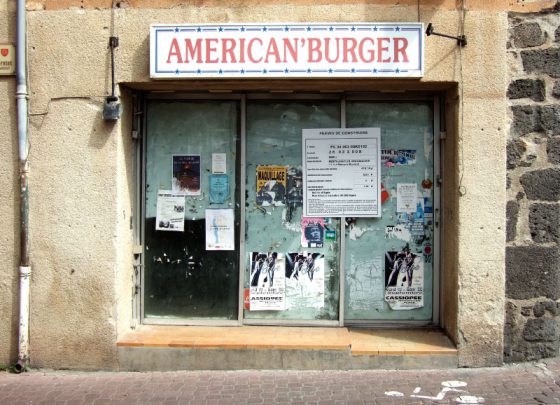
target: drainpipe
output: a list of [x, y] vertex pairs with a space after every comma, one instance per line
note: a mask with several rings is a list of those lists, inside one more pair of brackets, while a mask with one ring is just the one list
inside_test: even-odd
[[17, 70], [16, 77], [16, 93], [18, 120], [19, 168], [20, 180], [20, 214], [21, 218], [20, 231], [20, 265], [19, 269], [20, 283], [19, 334], [18, 347], [18, 360], [14, 368], [18, 374], [25, 369], [29, 361], [29, 313], [30, 289], [29, 291], [31, 269], [29, 255], [29, 201], [28, 178], [29, 169], [28, 156], [28, 121], [27, 65], [26, 61], [27, 45], [25, 0], [17, 0], [17, 21], [16, 66]]

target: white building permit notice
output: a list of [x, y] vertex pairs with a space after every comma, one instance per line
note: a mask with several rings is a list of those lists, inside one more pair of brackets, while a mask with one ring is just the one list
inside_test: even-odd
[[304, 192], [304, 216], [311, 217], [381, 217], [381, 181], [380, 128], [360, 128], [346, 129], [334, 128], [332, 129], [303, 129], [303, 170]]
[[233, 209], [206, 209], [205, 213], [206, 235], [206, 250], [235, 250], [234, 223], [234, 214]]
[[176, 193], [171, 191], [159, 190], [157, 196], [156, 221], [156, 231], [171, 231], [184, 232], [184, 227], [185, 197], [184, 193]]

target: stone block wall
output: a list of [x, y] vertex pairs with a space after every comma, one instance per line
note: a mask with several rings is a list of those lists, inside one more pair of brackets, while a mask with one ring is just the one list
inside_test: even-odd
[[504, 358], [506, 362], [524, 361], [560, 355], [560, 1], [553, 8], [530, 14], [510, 13], [508, 52], [510, 72], [510, 81], [507, 93], [511, 109], [511, 125], [507, 147], [507, 184], [508, 192], [506, 241], [506, 315], [504, 337]]

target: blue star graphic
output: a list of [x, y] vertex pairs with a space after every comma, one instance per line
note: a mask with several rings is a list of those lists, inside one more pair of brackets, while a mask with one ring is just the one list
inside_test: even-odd
[[377, 73], [377, 69], [373, 69], [373, 73]]
[[355, 69], [353, 67], [351, 70], [351, 73], [355, 73]]
[[268, 31], [267, 30], [267, 27], [263, 27], [262, 30], [264, 32]]
[[400, 69], [397, 68], [395, 71], [396, 73], [400, 73]]
[[176, 32], [174, 33], [178, 33], [179, 32], [179, 28], [177, 26], [174, 31]]
[[334, 31], [334, 27], [330, 26], [329, 29], [329, 31]]
[[309, 32], [312, 30], [310, 26], [308, 26], [307, 29], [308, 33]]
[[223, 74], [222, 68], [221, 70], [220, 68], [218, 73], [221, 74], [219, 75]]
[[245, 32], [245, 27], [242, 26], [240, 29], [241, 32]]
[[221, 32], [223, 32], [223, 27], [219, 27], [218, 31]]
[[307, 70], [308, 75], [309, 74], [313, 72], [312, 71], [309, 67]]
[[351, 28], [351, 32], [352, 30], [354, 32], [356, 29], [353, 25]]
[[289, 73], [289, 69], [287, 67], [284, 71], [284, 73], [288, 74]]
[[375, 26], [374, 25], [373, 31], [376, 32], [378, 31], [378, 28]]
[[200, 26], [199, 28], [198, 26], [197, 31], [197, 32], [201, 32], [202, 31]]
[[395, 31], [399, 32], [400, 31], [400, 27], [397, 26], [395, 30]]
[[241, 74], [244, 74], [245, 72], [244, 68], [243, 70], [242, 68], [240, 71]]
[[284, 31], [288, 32], [290, 30], [288, 26], [285, 26]]
[[333, 73], [333, 69], [331, 67], [328, 71], [329, 74], [332, 74]]
[[267, 74], [267, 70], [265, 69], [263, 69], [263, 74]]
[[176, 75], [177, 73], [177, 76], [180, 72], [178, 68], [175, 72]]
[[198, 68], [197, 73], [197, 74], [201, 74], [202, 73], [200, 68], [199, 70]]

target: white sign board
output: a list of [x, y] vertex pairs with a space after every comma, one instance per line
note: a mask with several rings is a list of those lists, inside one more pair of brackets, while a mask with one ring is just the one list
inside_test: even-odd
[[334, 23], [308, 24], [276, 23], [277, 24], [163, 25], [159, 24], [150, 26], [150, 78], [208, 78], [327, 77], [422, 77], [424, 64], [423, 23]]
[[304, 216], [313, 217], [381, 217], [381, 183], [380, 128], [364, 128], [344, 129], [334, 128], [332, 129], [303, 129], [303, 150]]

